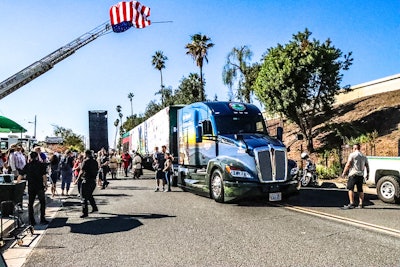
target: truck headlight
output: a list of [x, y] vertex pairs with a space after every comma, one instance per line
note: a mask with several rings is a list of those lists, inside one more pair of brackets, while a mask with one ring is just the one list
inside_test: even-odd
[[227, 172], [232, 176], [238, 178], [244, 178], [249, 179], [254, 178], [246, 171], [241, 169], [241, 168], [233, 166], [228, 166], [227, 164], [226, 168]]

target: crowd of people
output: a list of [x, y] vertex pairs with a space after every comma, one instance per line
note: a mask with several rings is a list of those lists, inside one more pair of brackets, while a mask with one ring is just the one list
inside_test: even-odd
[[113, 150], [109, 152], [103, 148], [95, 154], [89, 150], [84, 153], [78, 153], [68, 150], [63, 153], [48, 151], [48, 153], [44, 153], [39, 146], [35, 146], [29, 154], [25, 151], [21, 145], [15, 144], [10, 147], [7, 151], [0, 153], [0, 173], [6, 174], [10, 174], [17, 178], [17, 181], [26, 180], [28, 185], [28, 204], [29, 220], [31, 225], [35, 225], [36, 221], [33, 212], [33, 204], [37, 196], [41, 206], [40, 221], [43, 225], [49, 223], [45, 218], [45, 192], [50, 183], [50, 188], [53, 198], [57, 193], [56, 186], [58, 181], [61, 181], [61, 196], [69, 196], [72, 183], [77, 184], [78, 190], [78, 195], [82, 200], [82, 218], [88, 216], [88, 202], [92, 205], [92, 213], [98, 210], [93, 197], [93, 192], [97, 185], [101, 189], [106, 189], [109, 183], [106, 176], [110, 175], [112, 179], [117, 179], [117, 173], [119, 169], [125, 173], [126, 178], [132, 170], [133, 178], [138, 178], [143, 174], [142, 167], [142, 158], [139, 153], [135, 153], [131, 156], [127, 151], [121, 155]]
[[[91, 212], [97, 212], [98, 208], [94, 199], [93, 195], [96, 185], [101, 189], [106, 189], [109, 183], [107, 177], [110, 173], [111, 179], [117, 179], [117, 173], [119, 170], [127, 177], [132, 171], [134, 180], [143, 175], [143, 160], [141, 155], [137, 152], [133, 152], [132, 156], [127, 150], [120, 154], [113, 150], [109, 152], [103, 148], [96, 153], [88, 150], [83, 153], [78, 153], [68, 150], [63, 153], [48, 151], [45, 153], [40, 146], [34, 147], [30, 153], [26, 153], [21, 145], [16, 144], [11, 146], [9, 150], [0, 154], [0, 171], [4, 174], [11, 174], [16, 177], [18, 182], [26, 179], [28, 186], [28, 205], [29, 221], [32, 226], [37, 223], [35, 219], [33, 205], [36, 198], [38, 198], [40, 203], [40, 224], [47, 224], [48, 222], [45, 217], [45, 210], [46, 206], [45, 193], [49, 184], [52, 196], [57, 195], [56, 185], [61, 180], [61, 196], [69, 196], [72, 183], [76, 184], [78, 189], [78, 195], [81, 199], [82, 211], [81, 218], [87, 217], [89, 213], [88, 206], [90, 204], [92, 208]], [[166, 146], [162, 146], [160, 152], [157, 146], [153, 154], [153, 166], [155, 173], [155, 178], [157, 185], [155, 191], [162, 191], [166, 192], [171, 191], [171, 175], [173, 171], [172, 156], [167, 150]], [[162, 185], [162, 190], [160, 187], [160, 182]]]

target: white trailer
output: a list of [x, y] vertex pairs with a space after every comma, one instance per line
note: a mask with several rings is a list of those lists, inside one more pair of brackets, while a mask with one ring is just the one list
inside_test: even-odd
[[168, 106], [129, 131], [129, 150], [138, 152], [147, 159], [150, 158], [150, 160], [156, 146], [161, 150], [161, 146], [165, 145], [167, 147], [167, 151], [171, 153], [174, 157], [174, 164], [177, 159], [177, 111], [183, 107], [183, 105], [175, 105], [173, 106]]

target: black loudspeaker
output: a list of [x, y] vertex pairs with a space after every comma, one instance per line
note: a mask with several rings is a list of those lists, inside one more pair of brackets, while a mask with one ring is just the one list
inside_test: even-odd
[[102, 148], [106, 149], [107, 152], [109, 147], [108, 140], [108, 128], [107, 111], [89, 111], [89, 144], [90, 150], [97, 152]]
[[14, 205], [13, 201], [2, 201], [0, 205], [1, 211], [1, 215], [3, 218], [14, 214]]

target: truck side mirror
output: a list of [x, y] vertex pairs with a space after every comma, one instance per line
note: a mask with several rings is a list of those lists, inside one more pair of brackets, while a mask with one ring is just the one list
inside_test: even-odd
[[278, 140], [282, 141], [283, 139], [283, 127], [277, 127], [277, 131], [276, 136]]
[[202, 141], [202, 133], [203, 135], [202, 130], [202, 126], [198, 125], [197, 127], [196, 125], [196, 143], [201, 143]]
[[207, 120], [203, 120], [205, 121], [202, 121], [202, 131], [203, 135], [212, 135], [212, 126], [211, 121]]

